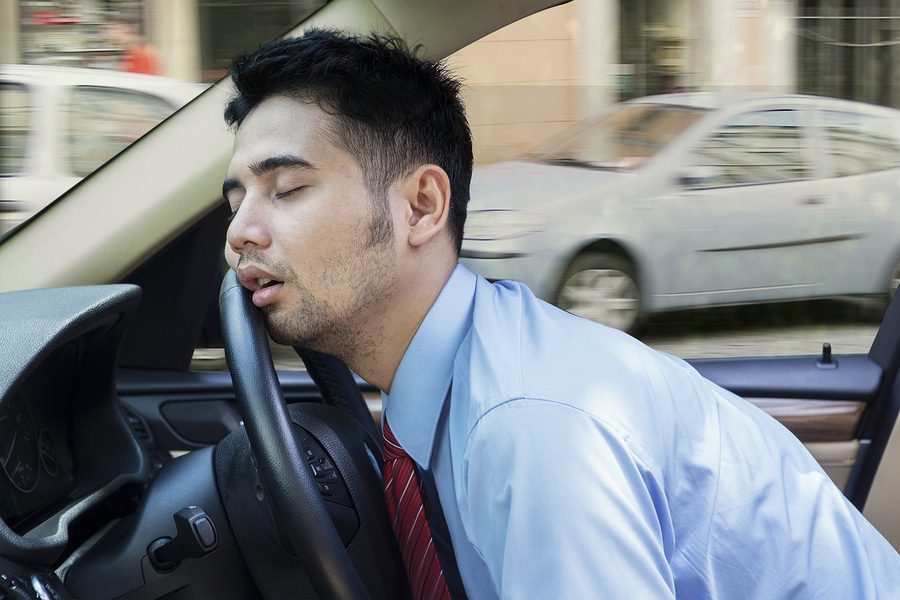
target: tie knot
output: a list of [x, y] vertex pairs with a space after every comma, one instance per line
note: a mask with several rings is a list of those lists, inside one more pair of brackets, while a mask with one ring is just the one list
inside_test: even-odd
[[383, 426], [384, 448], [384, 455], [385, 461], [392, 461], [405, 456], [409, 456], [407, 454], [397, 440], [385, 419]]

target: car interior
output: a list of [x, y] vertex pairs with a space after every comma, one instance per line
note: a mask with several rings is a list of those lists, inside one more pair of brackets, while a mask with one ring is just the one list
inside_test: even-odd
[[[0, 596], [15, 598], [407, 597], [406, 579], [381, 492], [379, 414], [370, 407], [379, 394], [336, 359], [296, 347], [305, 370], [275, 371], [261, 316], [222, 259], [228, 213], [220, 191], [233, 140], [221, 117], [231, 90], [226, 80], [210, 88], [22, 226], [0, 237], [0, 463]], [[900, 548], [900, 522], [895, 509], [900, 488], [900, 435], [896, 427], [900, 403], [900, 300], [893, 298], [868, 355], [842, 354], [823, 341], [821, 354], [803, 356], [699, 359], [688, 361], [705, 376], [766, 410], [801, 439], [848, 497], [895, 547]], [[486, 3], [473, 1], [332, 0], [290, 33], [321, 25], [364, 34], [373, 30], [397, 34], [439, 59], [509, 23], [559, 3], [551, 0]], [[224, 347], [229, 371], [205, 371], [191, 364], [197, 346]]]

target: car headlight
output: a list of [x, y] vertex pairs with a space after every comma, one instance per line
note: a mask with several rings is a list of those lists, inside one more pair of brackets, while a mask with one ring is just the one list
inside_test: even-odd
[[536, 214], [523, 211], [504, 209], [492, 209], [488, 210], [476, 210], [468, 213], [463, 239], [476, 241], [499, 240], [521, 237], [540, 232], [543, 228], [544, 219]]

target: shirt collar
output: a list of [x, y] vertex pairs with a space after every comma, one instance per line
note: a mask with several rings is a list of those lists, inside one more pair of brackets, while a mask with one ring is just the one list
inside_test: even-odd
[[471, 313], [477, 276], [458, 264], [453, 273], [427, 314], [408, 347], [393, 378], [390, 394], [382, 394], [385, 415], [397, 440], [413, 460], [421, 466], [428, 469], [439, 419], [452, 378], [454, 360], [458, 349], [471, 324]]

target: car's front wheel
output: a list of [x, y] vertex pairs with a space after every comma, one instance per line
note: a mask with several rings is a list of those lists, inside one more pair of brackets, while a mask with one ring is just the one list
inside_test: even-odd
[[591, 252], [577, 256], [563, 274], [556, 299], [557, 306], [581, 317], [627, 332], [633, 332], [638, 324], [641, 313], [640, 293], [633, 265], [626, 259], [617, 255], [597, 252]]

